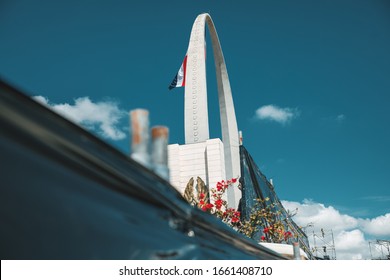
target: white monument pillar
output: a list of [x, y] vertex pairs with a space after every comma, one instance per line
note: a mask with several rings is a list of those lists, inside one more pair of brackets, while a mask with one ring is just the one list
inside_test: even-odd
[[189, 44], [187, 52], [187, 68], [185, 80], [186, 81], [185, 90], [185, 143], [188, 144], [203, 142], [209, 139], [209, 129], [207, 103], [206, 67], [205, 62], [205, 22], [206, 14], [202, 14], [197, 17], [195, 21], [191, 32]]
[[[213, 22], [209, 14], [205, 13], [198, 16], [195, 21], [192, 28], [187, 54], [187, 67], [185, 81], [185, 144], [188, 145], [206, 142], [209, 138], [209, 130], [207, 100], [207, 95], [205, 53], [205, 30], [206, 22], [209, 29], [213, 50], [215, 63], [218, 88], [218, 94], [221, 124], [223, 148], [224, 165], [225, 169], [223, 173], [225, 177], [224, 180], [240, 177], [239, 135], [229, 79], [225, 62], [217, 33]], [[241, 196], [240, 190], [236, 189], [229, 189], [227, 194], [228, 202], [231, 207], [237, 207]], [[209, 186], [214, 188], [214, 185]]]

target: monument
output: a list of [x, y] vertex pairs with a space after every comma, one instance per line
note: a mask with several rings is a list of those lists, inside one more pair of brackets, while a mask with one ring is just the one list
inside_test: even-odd
[[[313, 258], [307, 236], [297, 224], [291, 219], [291, 215], [283, 206], [275, 191], [274, 184], [260, 170], [247, 150], [241, 143], [237, 125], [232, 95], [226, 66], [217, 33], [210, 15], [201, 13], [195, 20], [192, 29], [187, 53], [178, 74], [175, 78], [170, 87], [185, 86], [185, 145], [173, 144], [168, 146], [168, 164], [170, 171], [170, 181], [190, 202], [193, 195], [191, 190], [213, 188], [218, 181], [240, 178], [241, 190], [236, 187], [228, 189], [227, 196], [229, 207], [237, 208], [240, 201], [240, 211], [242, 220], [249, 220], [254, 210], [258, 206], [256, 201], [260, 199], [263, 208], [272, 205], [272, 210], [280, 219], [286, 232], [290, 232], [296, 239], [289, 238], [283, 241], [287, 244], [270, 243], [266, 246], [282, 254], [286, 254], [283, 250], [288, 248], [290, 257], [299, 258], [299, 255], [309, 259]], [[216, 71], [222, 135], [222, 139], [210, 139], [208, 118], [205, 53], [205, 34], [206, 22], [210, 32]], [[258, 231], [250, 238], [259, 241], [264, 229], [273, 225], [269, 220], [262, 218], [263, 226], [259, 226]], [[197, 180], [197, 188], [186, 188], [187, 185], [193, 186]], [[207, 186], [199, 183], [204, 181]], [[298, 250], [298, 244], [302, 251]]]
[[[240, 166], [239, 135], [231, 90], [226, 65], [215, 26], [209, 14], [205, 13], [198, 16], [193, 24], [186, 56], [181, 69], [180, 86], [185, 84], [185, 141], [185, 145], [173, 144], [168, 146], [168, 153], [171, 183], [182, 193], [189, 180], [198, 176], [204, 180], [209, 187], [214, 187], [218, 181], [240, 177]], [[218, 89], [218, 95], [222, 135], [222, 139], [210, 139], [208, 118], [205, 49], [205, 34], [206, 22], [210, 33], [214, 57]], [[227, 195], [229, 206], [237, 208], [241, 194], [239, 188], [229, 188]]]

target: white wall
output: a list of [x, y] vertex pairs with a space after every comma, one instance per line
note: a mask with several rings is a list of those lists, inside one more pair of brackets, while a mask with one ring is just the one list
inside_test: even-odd
[[211, 188], [215, 187], [216, 183], [222, 180], [226, 180], [225, 175], [224, 146], [220, 139], [210, 139], [206, 141], [198, 143], [181, 145], [177, 144], [172, 144], [168, 146], [168, 163], [170, 170], [170, 183], [174, 186], [183, 194], [186, 186], [190, 178], [192, 177], [196, 180], [197, 176], [201, 177], [207, 185]]

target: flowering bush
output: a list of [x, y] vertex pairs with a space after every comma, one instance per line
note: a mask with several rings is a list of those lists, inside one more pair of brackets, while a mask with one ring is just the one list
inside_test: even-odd
[[224, 222], [237, 230], [241, 225], [240, 216], [240, 212], [233, 208], [229, 208], [226, 201], [223, 196], [228, 187], [237, 182], [237, 179], [233, 178], [232, 180], [218, 182], [215, 188], [210, 189], [211, 193], [212, 203], [207, 203], [203, 200], [204, 196], [202, 195], [199, 197], [200, 199], [197, 205], [199, 208], [216, 216]]
[[265, 242], [281, 243], [286, 242], [293, 236], [291, 232], [287, 230], [284, 219], [281, 214], [280, 210], [276, 210], [276, 207], [274, 203], [269, 203], [269, 198], [265, 198], [264, 200], [256, 199], [256, 203], [254, 209], [252, 209], [249, 219], [242, 223], [241, 232], [251, 238], [254, 238], [256, 232], [262, 229], [260, 241]]
[[[248, 220], [242, 219], [240, 212], [233, 208], [228, 207], [227, 202], [224, 198], [225, 193], [229, 187], [233, 187], [238, 182], [237, 177], [230, 180], [218, 182], [215, 188], [210, 189], [211, 197], [211, 202], [210, 200], [208, 191], [205, 191], [205, 188], [199, 188], [197, 199], [194, 199], [193, 190], [191, 194], [191, 188], [187, 187], [185, 197], [191, 204], [195, 205], [202, 210], [218, 217], [224, 222], [239, 232], [253, 239], [255, 238], [260, 229], [262, 230], [260, 238], [261, 242], [287, 243], [289, 239], [293, 237], [292, 233], [288, 231], [281, 213], [276, 207], [275, 203], [270, 203], [268, 197], [263, 200], [259, 199], [256, 199], [256, 203], [252, 210]], [[193, 182], [192, 177], [189, 184], [190, 187]]]

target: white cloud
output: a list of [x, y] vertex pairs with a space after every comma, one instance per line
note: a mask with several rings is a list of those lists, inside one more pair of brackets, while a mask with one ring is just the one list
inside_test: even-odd
[[[337, 259], [368, 259], [371, 257], [369, 247], [369, 238], [376, 239], [383, 237], [388, 239], [390, 236], [390, 213], [371, 219], [363, 219], [340, 213], [340, 211], [331, 206], [329, 206], [309, 200], [304, 200], [302, 203], [290, 201], [281, 201], [286, 209], [293, 210], [298, 208], [298, 212], [293, 218], [298, 225], [305, 227], [310, 224], [314, 224], [314, 228], [307, 226], [308, 238], [312, 247], [314, 244], [314, 232], [319, 236], [321, 235], [320, 230], [332, 230], [334, 239]], [[317, 246], [320, 246], [318, 239]]]
[[379, 236], [390, 236], [390, 213], [387, 213], [387, 214], [380, 216], [370, 220], [371, 219], [362, 219], [360, 222], [363, 228], [363, 230], [369, 234]]
[[350, 231], [341, 231], [337, 236], [335, 240], [335, 242], [337, 249], [342, 251], [354, 249], [352, 248], [359, 248], [365, 244], [365, 240], [363, 232], [357, 229]]
[[34, 99], [40, 103], [45, 105], [47, 106], [49, 102], [49, 101], [46, 97], [40, 96], [33, 96]]
[[357, 229], [350, 231], [342, 231], [337, 234], [335, 238], [335, 246], [337, 254], [337, 259], [370, 259], [369, 245], [367, 240], [365, 240], [365, 237], [362, 231]]
[[358, 224], [358, 220], [350, 216], [342, 214], [332, 206], [325, 207], [325, 204], [318, 203], [308, 200], [304, 200], [303, 203], [283, 201], [283, 205], [288, 209], [294, 209], [298, 208], [298, 214], [293, 218], [297, 223], [303, 226], [310, 223], [319, 224], [324, 228], [331, 228], [335, 230], [339, 230], [350, 229], [355, 228]]
[[108, 101], [95, 103], [88, 97], [84, 97], [76, 98], [73, 105], [67, 103], [59, 104], [52, 104], [46, 97], [40, 96], [34, 96], [33, 98], [39, 102], [51, 108], [58, 113], [71, 120], [91, 130], [95, 130], [104, 137], [115, 140], [125, 139], [126, 135], [123, 130], [117, 127], [120, 120], [126, 113], [120, 109], [116, 103]]
[[281, 108], [277, 106], [273, 105], [266, 105], [261, 107], [256, 110], [255, 117], [257, 119], [274, 121], [283, 124], [285, 124], [289, 122], [293, 119], [299, 116], [300, 113], [297, 108]]
[[336, 117], [336, 121], [341, 122], [343, 122], [346, 118], [344, 114], [341, 114]]
[[360, 199], [367, 200], [368, 200], [380, 203], [385, 202], [390, 202], [390, 196], [365, 196], [367, 197], [363, 197]]
[[336, 123], [341, 124], [345, 122], [347, 117], [346, 116], [345, 114], [337, 114], [339, 115], [334, 115], [326, 117], [323, 117], [322, 120], [328, 123]]

